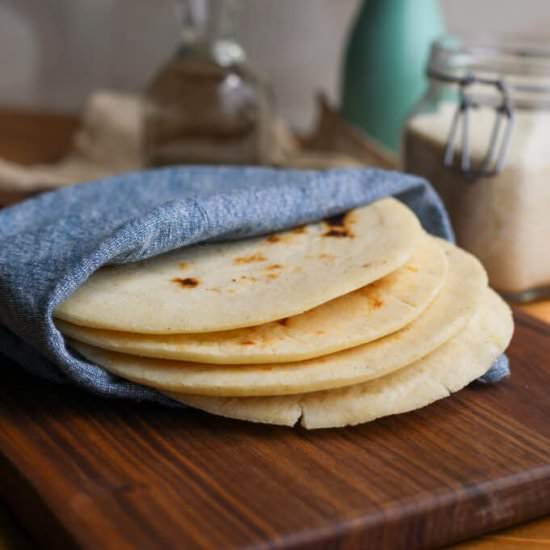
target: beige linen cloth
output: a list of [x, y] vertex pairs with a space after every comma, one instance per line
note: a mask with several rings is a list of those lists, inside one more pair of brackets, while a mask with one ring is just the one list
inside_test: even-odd
[[[26, 195], [76, 183], [94, 180], [124, 172], [139, 170], [145, 167], [142, 148], [144, 99], [141, 95], [102, 90], [91, 95], [85, 106], [79, 130], [75, 134], [68, 155], [57, 163], [23, 166], [0, 158], [0, 199], [15, 196], [22, 198]], [[318, 169], [369, 165], [395, 169], [397, 162], [379, 149], [361, 133], [347, 124], [323, 97], [319, 95], [318, 102], [319, 115], [316, 128], [309, 136], [297, 138], [282, 119], [272, 115], [268, 135], [268, 143], [265, 164], [290, 168]]]
[[52, 188], [95, 179], [126, 171], [138, 170], [143, 167], [141, 148], [142, 129], [141, 125], [142, 101], [139, 95], [126, 94], [109, 91], [98, 91], [89, 98], [83, 113], [81, 126], [74, 136], [71, 148], [66, 157], [57, 163], [45, 165], [23, 166], [0, 159], [0, 193], [31, 193]]

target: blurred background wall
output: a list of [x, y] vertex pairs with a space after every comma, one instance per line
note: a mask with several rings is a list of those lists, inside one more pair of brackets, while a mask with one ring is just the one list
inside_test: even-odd
[[[45, 108], [69, 111], [78, 111], [89, 92], [100, 86], [124, 90], [140, 90], [155, 70], [171, 53], [177, 40], [177, 28], [171, 0], [0, 0], [0, 105]], [[314, 91], [323, 89], [336, 101], [338, 94], [338, 72], [342, 45], [352, 17], [358, 5], [358, 0], [244, 0], [245, 6], [241, 28], [242, 41], [250, 53], [251, 63], [270, 79], [275, 89], [279, 111], [297, 127], [306, 128], [312, 117]], [[447, 25], [451, 32], [512, 31], [548, 31], [550, 20], [550, 0], [440, 0]]]

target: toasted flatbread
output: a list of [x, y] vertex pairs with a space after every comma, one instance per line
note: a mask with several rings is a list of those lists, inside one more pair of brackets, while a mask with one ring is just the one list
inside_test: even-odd
[[396, 270], [408, 261], [423, 234], [416, 216], [405, 206], [395, 199], [388, 198], [325, 221], [265, 237], [216, 244], [200, 245], [184, 248], [143, 261], [103, 268], [96, 272], [74, 293], [57, 308], [54, 315], [59, 319], [78, 325], [109, 330], [153, 334], [213, 332], [257, 325], [297, 315], [369, 284]]
[[370, 342], [400, 329], [411, 322], [422, 313], [439, 293], [446, 279], [448, 263], [442, 248], [434, 238], [425, 235], [406, 264], [389, 275], [362, 288], [330, 301], [302, 314], [266, 324], [229, 331], [198, 334], [178, 334], [156, 335], [110, 331], [80, 326], [58, 320], [56, 324], [63, 334], [81, 342], [105, 349], [133, 355], [217, 364], [253, 364], [303, 360], [324, 355]]
[[449, 262], [449, 271], [444, 287], [438, 296], [421, 316], [401, 330], [378, 340], [346, 350], [304, 361], [254, 365], [218, 365], [139, 357], [105, 350], [74, 341], [70, 342], [73, 348], [86, 358], [118, 376], [163, 390], [200, 395], [239, 396], [281, 395], [312, 392], [355, 384], [380, 377], [405, 366], [423, 357], [447, 341], [464, 327], [478, 307], [487, 286], [485, 270], [473, 256], [448, 243], [441, 243]]
[[367, 422], [385, 416], [414, 410], [446, 397], [462, 388], [486, 372], [492, 364], [508, 345], [513, 332], [513, 322], [510, 309], [493, 291], [487, 290], [479, 309], [463, 330], [440, 347], [420, 360], [393, 373], [369, 382], [334, 390], [292, 396], [227, 398], [168, 394], [172, 398], [186, 404], [217, 415], [255, 422], [292, 426], [299, 423], [307, 429], [339, 427]]

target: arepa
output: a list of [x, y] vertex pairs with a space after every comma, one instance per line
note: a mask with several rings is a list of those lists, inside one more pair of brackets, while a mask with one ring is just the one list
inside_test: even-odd
[[212, 332], [262, 324], [302, 313], [328, 301], [358, 289], [396, 270], [407, 262], [423, 234], [416, 216], [405, 206], [395, 199], [388, 198], [323, 222], [264, 237], [224, 243], [200, 245], [177, 250], [143, 261], [100, 269], [55, 310], [55, 317], [79, 325], [109, 330], [155, 334]]
[[385, 416], [414, 410], [446, 397], [462, 388], [485, 373], [496, 359], [507, 347], [513, 332], [513, 322], [510, 309], [492, 290], [486, 290], [478, 311], [462, 331], [434, 351], [414, 363], [388, 375], [369, 382], [334, 390], [292, 396], [227, 398], [168, 394], [172, 398], [189, 405], [217, 415], [249, 421], [292, 426], [298, 423], [307, 429], [339, 427], [367, 422]]
[[109, 331], [78, 326], [58, 320], [56, 324], [64, 334], [76, 340], [101, 348], [139, 356], [221, 364], [253, 364], [303, 360], [328, 354], [372, 341], [396, 331], [411, 322], [425, 310], [443, 287], [447, 274], [447, 259], [441, 247], [435, 239], [425, 234], [405, 265], [378, 281], [298, 315], [262, 325], [230, 331], [198, 334], [180, 334], [154, 335]]
[[158, 359], [144, 358], [105, 350], [70, 340], [71, 346], [84, 357], [109, 371], [126, 379], [163, 390], [200, 395], [236, 396], [284, 395], [310, 392], [350, 385], [374, 379], [394, 371], [423, 357], [447, 341], [463, 328], [476, 310], [487, 287], [486, 273], [480, 264], [472, 255], [444, 241], [439, 241], [449, 261], [449, 272], [444, 287], [438, 296], [421, 316], [401, 330], [375, 341], [329, 355], [304, 361], [257, 365], [217, 365]]

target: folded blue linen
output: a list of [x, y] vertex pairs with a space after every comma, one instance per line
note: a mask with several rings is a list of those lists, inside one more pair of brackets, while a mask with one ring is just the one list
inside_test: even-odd
[[[414, 210], [426, 231], [453, 241], [452, 230], [445, 210], [438, 196], [427, 182], [417, 177], [374, 169], [344, 169], [325, 171], [300, 171], [250, 167], [181, 167], [128, 174], [80, 185], [41, 195], [0, 212], [0, 352], [30, 372], [53, 381], [76, 384], [102, 395], [140, 400], [169, 401], [155, 391], [117, 378], [79, 356], [68, 347], [51, 319], [54, 309], [101, 266], [137, 261], [180, 247], [199, 243], [243, 238], [262, 234], [314, 221], [393, 195]], [[503, 355], [480, 381], [496, 382], [509, 373], [507, 358]]]

